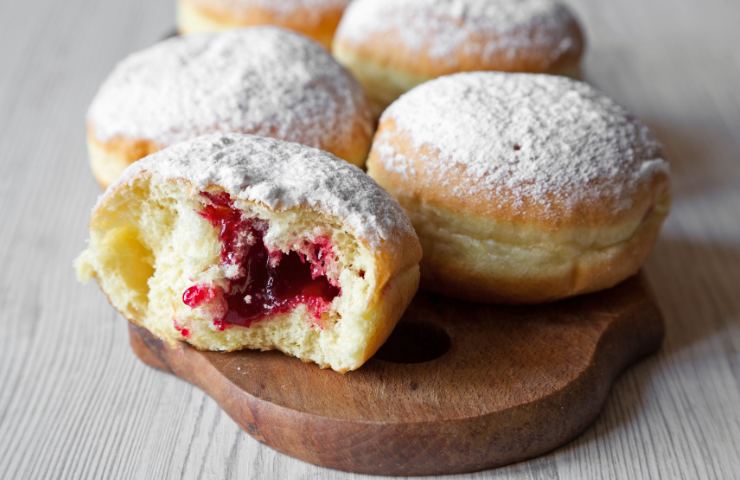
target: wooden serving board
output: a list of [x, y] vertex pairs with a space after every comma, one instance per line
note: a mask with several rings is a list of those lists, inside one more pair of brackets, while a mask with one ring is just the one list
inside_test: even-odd
[[638, 276], [611, 290], [558, 303], [534, 307], [510, 307], [475, 305], [420, 293], [385, 346], [360, 370], [343, 375], [277, 353], [248, 351], [233, 353], [200, 352], [184, 344], [170, 348], [143, 329], [130, 326], [131, 347], [144, 363], [172, 373], [206, 391], [248, 434], [277, 450], [310, 463], [341, 470], [374, 474], [402, 475], [437, 474], [475, 471], [535, 457], [568, 442], [586, 429], [598, 415], [614, 379], [629, 365], [660, 347], [664, 332], [663, 321], [643, 279]]

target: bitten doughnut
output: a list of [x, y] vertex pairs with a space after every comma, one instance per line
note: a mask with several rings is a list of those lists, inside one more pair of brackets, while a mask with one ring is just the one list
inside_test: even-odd
[[368, 173], [399, 200], [411, 218], [423, 246], [422, 286], [453, 297], [483, 302], [532, 303], [549, 301], [610, 287], [637, 272], [650, 251], [669, 208], [669, 167], [656, 140], [646, 127], [611, 100], [584, 83], [558, 76], [483, 72], [457, 74], [433, 80], [405, 94], [383, 113], [368, 163]]
[[92, 102], [87, 117], [88, 145], [93, 174], [104, 187], [114, 181], [129, 164], [163, 147], [208, 133], [234, 132], [255, 134], [293, 141], [326, 150], [353, 164], [362, 165], [369, 149], [374, 127], [374, 118], [361, 86], [316, 43], [300, 35], [275, 27], [256, 27], [217, 34], [203, 34], [171, 39], [132, 55], [119, 64], [105, 82]]
[[178, 31], [183, 34], [220, 31], [243, 27], [265, 25], [275, 25], [302, 33], [329, 48], [335, 31], [349, 0], [177, 0], [177, 19]]
[[419, 283], [420, 242], [399, 204], [359, 169], [317, 149], [268, 138], [233, 134], [206, 136], [161, 150], [128, 168], [121, 179], [105, 192], [92, 214], [89, 247], [75, 263], [81, 280], [95, 277], [114, 307], [126, 318], [170, 342], [181, 340], [205, 350], [272, 349], [342, 372], [359, 368], [384, 342], [415, 293]]
[[419, 84], [436, 77], [463, 71], [502, 71], [577, 75], [584, 46], [584, 38], [578, 22], [568, 8], [553, 0], [355, 0], [348, 8], [338, 28], [333, 45], [333, 52], [338, 61], [348, 67], [364, 86], [379, 108], [385, 107], [402, 93]]

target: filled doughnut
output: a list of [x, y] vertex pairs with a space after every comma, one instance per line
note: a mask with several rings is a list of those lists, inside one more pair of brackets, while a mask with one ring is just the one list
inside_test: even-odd
[[577, 20], [568, 8], [554, 0], [355, 0], [348, 8], [338, 28], [333, 45], [333, 52], [338, 61], [348, 67], [364, 86], [375, 103], [381, 108], [389, 104], [402, 93], [419, 84], [439, 76], [466, 71], [502, 71], [577, 75], [584, 46], [584, 38]]
[[95, 278], [114, 307], [127, 319], [169, 342], [183, 341], [204, 350], [273, 349], [342, 372], [359, 368], [384, 342], [415, 293], [419, 283], [420, 242], [399, 204], [359, 169], [317, 149], [263, 137], [233, 134], [205, 136], [164, 149], [130, 166], [119, 181], [107, 190], [92, 213], [89, 247], [75, 262], [80, 279]]
[[178, 31], [183, 34], [220, 31], [243, 27], [265, 25], [275, 25], [302, 33], [329, 48], [335, 31], [349, 0], [177, 0], [177, 19]]
[[298, 34], [274, 27], [256, 27], [217, 34], [202, 34], [170, 39], [130, 56], [118, 65], [102, 86], [91, 104], [87, 117], [88, 147], [94, 176], [104, 187], [114, 181], [129, 164], [166, 146], [205, 134], [228, 132], [257, 134], [300, 143], [326, 150], [353, 164], [362, 165], [369, 149], [374, 126], [374, 118], [361, 86], [316, 43]]
[[481, 72], [457, 74], [437, 79], [409, 91], [386, 110], [382, 116], [368, 162], [368, 173], [400, 201], [412, 220], [423, 246], [422, 286], [443, 294], [475, 301], [513, 303], [544, 302], [611, 287], [638, 271], [651, 249], [669, 209], [669, 168], [651, 131], [622, 108], [586, 84], [559, 76]]

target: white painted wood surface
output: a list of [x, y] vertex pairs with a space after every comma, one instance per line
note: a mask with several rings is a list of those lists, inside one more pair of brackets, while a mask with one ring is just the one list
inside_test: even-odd
[[[272, 451], [248, 437], [202, 393], [179, 380], [143, 367], [128, 350], [126, 324], [116, 316], [97, 289], [75, 283], [70, 262], [83, 245], [89, 211], [98, 193], [85, 162], [83, 115], [95, 89], [119, 58], [158, 39], [173, 27], [172, 4], [159, 0], [48, 0], [22, 1], [0, 0], [0, 272], [0, 479], [78, 478], [360, 478], [305, 464]], [[573, 478], [718, 479], [740, 478], [740, 111], [740, 2], [733, 0], [581, 0], [573, 4], [587, 27], [590, 44], [585, 70], [587, 78], [645, 119], [663, 140], [674, 167], [675, 203], [672, 216], [646, 269], [667, 319], [668, 335], [663, 351], [621, 378], [596, 425], [578, 440], [540, 459], [478, 474], [473, 478], [569, 479]]]

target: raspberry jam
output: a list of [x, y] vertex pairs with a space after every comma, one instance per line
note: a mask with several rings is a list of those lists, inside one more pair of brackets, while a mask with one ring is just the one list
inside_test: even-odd
[[222, 317], [214, 319], [214, 325], [221, 330], [233, 324], [247, 327], [269, 315], [290, 311], [303, 303], [319, 325], [322, 315], [329, 307], [333, 299], [340, 294], [340, 288], [326, 277], [328, 263], [334, 259], [334, 254], [329, 238], [320, 238], [304, 245], [301, 252], [269, 252], [263, 240], [268, 225], [264, 220], [243, 218], [241, 211], [235, 208], [229, 195], [224, 192], [216, 194], [204, 192], [203, 196], [207, 202], [199, 214], [218, 230], [221, 247], [220, 257], [222, 265], [236, 269], [236, 275], [229, 279], [226, 289], [204, 285], [194, 285], [183, 293], [182, 301], [193, 309], [221, 297], [225, 300], [226, 312]]
[[177, 320], [175, 318], [173, 321], [174, 327], [182, 336], [186, 338], [190, 336], [190, 330], [186, 328], [179, 324]]
[[192, 308], [196, 308], [211, 301], [222, 293], [215, 287], [211, 287], [199, 285], [194, 285], [186, 290], [183, 294], [182, 299], [185, 304]]

